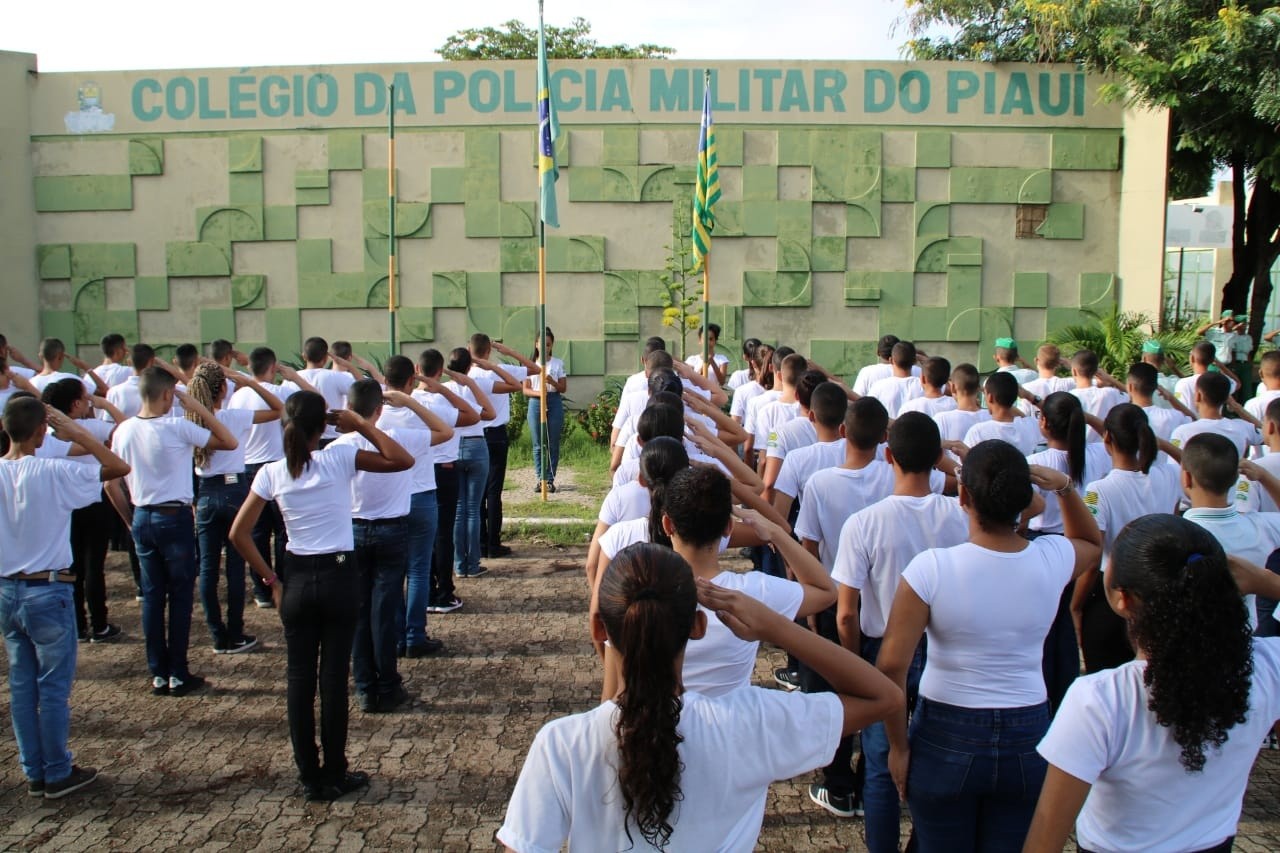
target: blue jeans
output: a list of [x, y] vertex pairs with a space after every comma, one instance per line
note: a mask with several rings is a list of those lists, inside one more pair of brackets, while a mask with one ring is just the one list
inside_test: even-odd
[[[870, 853], [895, 853], [899, 850], [901, 805], [888, 765], [889, 743], [884, 723], [877, 722], [864, 729], [861, 734], [861, 747], [865, 763], [862, 797], [865, 814], [866, 845]], [[925, 660], [925, 642], [922, 638], [908, 670], [906, 689], [908, 712], [915, 707], [919, 683]], [[862, 637], [861, 656], [874, 667], [883, 638]]]
[[[287, 532], [279, 506], [274, 500], [266, 503], [252, 533], [252, 539], [259, 553], [275, 573], [283, 577], [286, 559]], [[264, 585], [256, 573], [251, 572], [250, 576], [253, 582], [255, 599], [269, 601], [273, 598], [270, 589]], [[246, 481], [251, 485], [257, 473], [266, 463], [254, 463], [246, 466]]]
[[[226, 483], [222, 476], [202, 478], [196, 508], [196, 530], [199, 549], [199, 593], [206, 620], [215, 648], [239, 641], [243, 636], [243, 617], [245, 601], [245, 560], [234, 547], [227, 547], [230, 527], [248, 494], [248, 482], [242, 473], [236, 483]], [[227, 605], [225, 623], [219, 602], [218, 589], [221, 572], [220, 563], [224, 546], [226, 551]]]
[[397, 636], [400, 643], [407, 646], [421, 645], [427, 638], [426, 624], [427, 616], [426, 611], [430, 597], [433, 550], [438, 523], [437, 495], [435, 490], [412, 494], [408, 524], [408, 556], [405, 604], [397, 620]]
[[455, 465], [458, 485], [457, 508], [453, 531], [454, 547], [454, 570], [457, 575], [465, 577], [478, 569], [481, 543], [480, 538], [481, 505], [487, 480], [488, 468], [488, 446], [482, 436], [464, 438], [460, 443], [459, 457]]
[[[140, 565], [143, 596], [142, 619], [148, 664], [152, 675], [167, 679], [174, 677], [184, 680], [189, 679], [188, 651], [196, 572], [196, 543], [192, 513], [189, 507], [154, 509], [135, 507], [132, 530]], [[166, 608], [168, 613], [166, 630]]]
[[533, 455], [533, 467], [539, 481], [544, 480], [554, 482], [558, 466], [561, 438], [564, 422], [564, 410], [561, 395], [557, 393], [547, 393], [547, 434], [546, 438], [549, 456], [548, 460], [542, 459], [542, 443], [541, 402], [539, 397], [529, 397], [527, 420], [532, 435]]
[[919, 851], [958, 853], [969, 851], [1021, 851], [1048, 766], [1035, 748], [1047, 730], [1050, 721], [1048, 702], [1029, 707], [998, 709], [970, 709], [921, 699], [911, 726], [907, 796]]
[[397, 667], [397, 618], [404, 608], [404, 588], [408, 559], [409, 516], [371, 521], [355, 519], [353, 523], [355, 558], [361, 581], [361, 589], [352, 654], [352, 673], [357, 691], [371, 696], [391, 694], [401, 682]]
[[72, 756], [67, 747], [70, 724], [69, 699], [77, 661], [77, 634], [73, 584], [60, 582], [32, 582], [0, 579], [0, 629], [3, 633], [8, 654], [11, 716], [23, 772], [30, 781], [58, 782], [69, 776], [72, 768]]

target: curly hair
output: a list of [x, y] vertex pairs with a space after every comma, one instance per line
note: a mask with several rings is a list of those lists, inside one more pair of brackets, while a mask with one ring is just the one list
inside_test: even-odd
[[647, 843], [660, 849], [666, 847], [674, 830], [670, 816], [683, 796], [679, 783], [683, 767], [677, 748], [683, 740], [677, 729], [683, 706], [675, 663], [688, 641], [696, 611], [696, 592], [692, 571], [684, 559], [669, 549], [649, 543], [637, 543], [619, 551], [603, 574], [599, 589], [599, 612], [608, 637], [621, 656], [624, 688], [616, 699], [615, 732], [619, 751], [618, 780], [625, 812], [624, 828], [630, 841], [633, 822]]
[[1137, 519], [1125, 527], [1115, 543], [1108, 579], [1111, 588], [1125, 591], [1136, 600], [1128, 631], [1134, 644], [1148, 659], [1143, 678], [1149, 692], [1148, 707], [1160, 725], [1168, 727], [1181, 750], [1180, 763], [1189, 773], [1204, 770], [1206, 747], [1218, 747], [1227, 741], [1232, 726], [1245, 722], [1249, 709], [1252, 670], [1252, 635], [1244, 601], [1228, 570], [1225, 552], [1212, 534], [1192, 522], [1171, 515], [1157, 514]]
[[[212, 413], [222, 399], [226, 383], [226, 378], [220, 366], [215, 363], [205, 362], [197, 365], [187, 391], [190, 396]], [[203, 447], [194, 449], [194, 465], [203, 468], [208, 464], [213, 452]], [[202, 427], [209, 427], [201, 416], [193, 411], [187, 410], [185, 414], [187, 419]]]
[[998, 439], [990, 439], [976, 445], [967, 453], [961, 472], [961, 482], [969, 496], [981, 527], [990, 532], [1015, 528], [1019, 518], [1032, 501], [1033, 493], [1028, 463], [1020, 451], [1012, 445]]

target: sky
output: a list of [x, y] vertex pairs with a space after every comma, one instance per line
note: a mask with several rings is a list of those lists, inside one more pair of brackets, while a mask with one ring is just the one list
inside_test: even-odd
[[[61, 0], [43, 3], [14, 3], [6, 12], [0, 50], [36, 53], [39, 71], [74, 71], [429, 62], [440, 59], [435, 51], [449, 35], [463, 28], [496, 25], [513, 18], [536, 24], [537, 8], [534, 0], [429, 0], [413, 3], [384, 0], [318, 0], [305, 4], [273, 0], [223, 0], [205, 5], [138, 0], [116, 4], [83, 0]], [[563, 26], [579, 15], [592, 23], [592, 36], [602, 43], [653, 43], [675, 48], [677, 59], [898, 59], [905, 34], [895, 23], [903, 16], [903, 0], [703, 0], [547, 0], [546, 23]]]

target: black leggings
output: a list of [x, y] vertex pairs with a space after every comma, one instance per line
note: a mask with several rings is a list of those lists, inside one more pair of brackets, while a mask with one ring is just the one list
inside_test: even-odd
[[88, 631], [101, 632], [108, 626], [105, 579], [105, 564], [109, 543], [111, 521], [116, 512], [104, 498], [100, 501], [73, 511], [71, 515], [71, 544], [73, 559], [72, 569], [75, 575], [74, 594], [77, 628], [82, 635]]
[[[284, 629], [287, 651], [287, 710], [290, 735], [300, 780], [305, 784], [333, 784], [342, 778], [347, 769], [345, 753], [348, 725], [348, 679], [359, 597], [359, 578], [353, 556], [350, 552], [311, 556], [287, 555], [286, 577], [280, 614]], [[318, 684], [320, 697], [321, 749], [316, 748], [314, 706]]]
[[1106, 597], [1103, 574], [1099, 572], [1093, 585], [1088, 592], [1082, 607], [1081, 628], [1081, 644], [1086, 672], [1090, 674], [1117, 667], [1134, 659], [1134, 653], [1129, 641], [1126, 622], [1112, 610]]

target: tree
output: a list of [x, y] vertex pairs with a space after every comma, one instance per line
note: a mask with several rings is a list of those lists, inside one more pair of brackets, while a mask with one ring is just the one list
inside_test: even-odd
[[[437, 51], [442, 59], [449, 61], [534, 59], [537, 55], [537, 29], [526, 26], [520, 20], [512, 19], [497, 27], [468, 28], [451, 35]], [[624, 44], [602, 45], [590, 36], [591, 26], [588, 21], [576, 16], [568, 27], [546, 26], [545, 31], [548, 59], [669, 59], [676, 51], [672, 48], [652, 44], [628, 45]]]
[[[1102, 96], [1144, 106], [1168, 108], [1171, 112], [1170, 189], [1182, 194], [1200, 194], [1217, 168], [1231, 169], [1234, 199], [1233, 271], [1223, 290], [1223, 307], [1250, 314], [1250, 334], [1259, 341], [1265, 312], [1273, 291], [1269, 270], [1280, 255], [1280, 31], [1280, 8], [1271, 0], [1164, 0], [1154, 3], [1147, 0], [910, 0], [908, 49], [920, 58], [1077, 62], [1089, 70], [1114, 76], [1115, 82], [1104, 87]], [[939, 37], [925, 35], [936, 26], [956, 28], [955, 35]]]
[[662, 294], [663, 312], [662, 324], [677, 331], [677, 358], [684, 361], [688, 333], [700, 329], [702, 320], [701, 307], [703, 291], [700, 277], [696, 276], [692, 254], [691, 218], [692, 212], [690, 208], [677, 202], [674, 206], [672, 243], [666, 247], [669, 251], [666, 270], [660, 277], [664, 290]]

